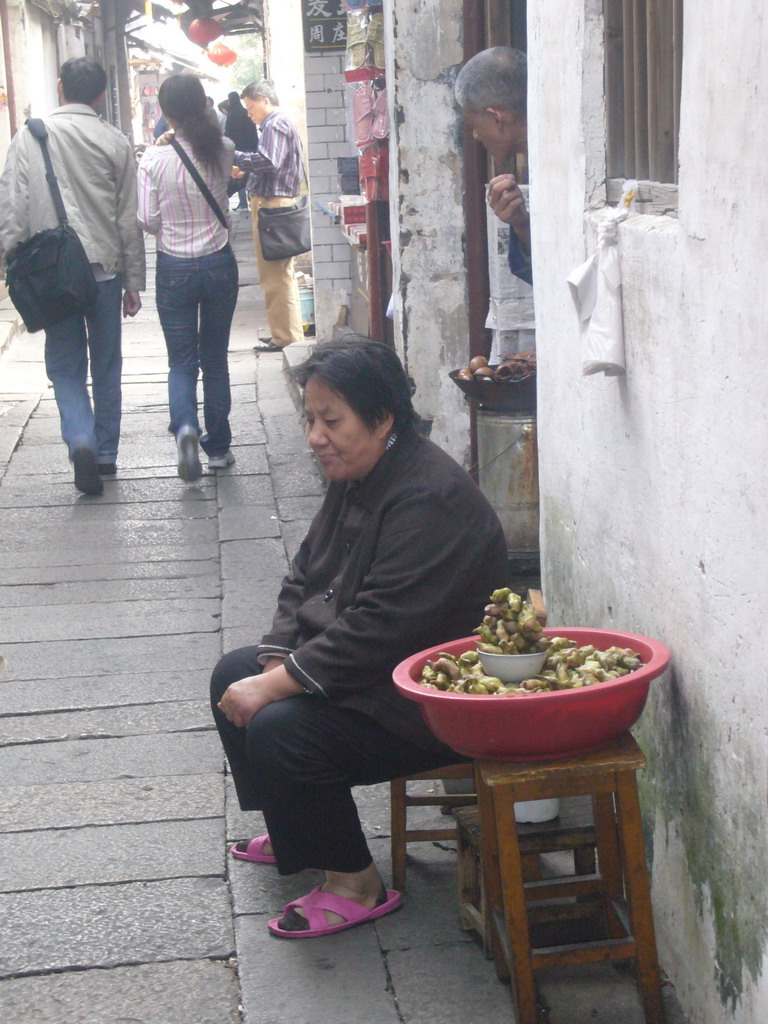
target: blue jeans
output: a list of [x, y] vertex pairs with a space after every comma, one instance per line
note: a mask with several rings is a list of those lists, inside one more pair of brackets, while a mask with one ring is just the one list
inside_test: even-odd
[[165, 338], [169, 362], [168, 384], [171, 434], [177, 435], [181, 427], [191, 425], [200, 432], [197, 405], [197, 379], [202, 369], [204, 419], [206, 432], [200, 439], [201, 448], [210, 456], [220, 456], [228, 451], [231, 441], [229, 418], [231, 399], [227, 354], [230, 330], [238, 293], [238, 268], [232, 249], [228, 245], [218, 252], [198, 258], [179, 258], [158, 251], [156, 275], [156, 303]]
[[[84, 315], [75, 315], [45, 331], [45, 362], [47, 375], [52, 383], [61, 421], [61, 433], [71, 456], [76, 449], [85, 448], [93, 451], [101, 464], [114, 463], [117, 457], [121, 419], [121, 321], [122, 283], [119, 275], [111, 280], [99, 282], [97, 298]], [[89, 397], [87, 383], [90, 354], [93, 406]]]

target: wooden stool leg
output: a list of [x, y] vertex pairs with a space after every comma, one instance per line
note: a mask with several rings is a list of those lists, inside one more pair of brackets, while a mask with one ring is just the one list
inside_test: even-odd
[[519, 851], [517, 828], [510, 788], [501, 786], [493, 789], [494, 809], [496, 824], [497, 849], [505, 851], [503, 857], [499, 857], [499, 869], [502, 882], [503, 908], [512, 969], [512, 984], [516, 996], [517, 1024], [537, 1024], [538, 1018], [535, 984], [531, 956], [528, 915], [526, 906], [522, 860]]
[[612, 900], [623, 898], [623, 878], [621, 865], [613, 794], [609, 792], [593, 794], [593, 808], [597, 845], [597, 856], [599, 873], [603, 881], [603, 901], [607, 932], [611, 938], [622, 938], [625, 933], [623, 924], [617, 917]]
[[646, 1024], [664, 1024], [665, 1016], [663, 1007], [649, 883], [648, 879], [638, 795], [636, 773], [632, 771], [619, 773], [617, 777], [617, 788], [618, 824], [625, 868], [626, 896], [631, 928], [636, 944], [635, 956], [637, 983], [644, 1009]]
[[391, 850], [392, 872], [392, 887], [401, 892], [405, 892], [406, 878], [406, 859], [407, 851], [405, 831], [407, 826], [406, 819], [406, 779], [398, 779], [390, 782], [391, 822]]
[[482, 839], [481, 845], [482, 873], [485, 897], [486, 942], [493, 958], [497, 975], [502, 980], [509, 978], [509, 971], [495, 922], [496, 916], [502, 914], [502, 894], [496, 840], [496, 827], [493, 796], [491, 791], [482, 781], [476, 771], [476, 787]]
[[479, 906], [479, 871], [477, 863], [469, 844], [464, 830], [459, 826], [457, 834], [457, 890], [461, 930], [470, 931], [474, 930], [473, 924], [465, 914], [463, 909], [467, 906]]

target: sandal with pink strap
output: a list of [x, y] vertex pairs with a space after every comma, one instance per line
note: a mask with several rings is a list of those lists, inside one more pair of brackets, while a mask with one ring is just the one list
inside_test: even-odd
[[380, 91], [373, 103], [372, 110], [372, 120], [371, 135], [373, 139], [381, 140], [386, 139], [389, 135], [389, 120], [386, 87]]
[[375, 97], [370, 81], [360, 83], [353, 96], [352, 107], [354, 123], [355, 146], [362, 147], [372, 142], [372, 130], [374, 118], [374, 105]]
[[256, 863], [273, 864], [277, 863], [274, 855], [263, 852], [264, 845], [271, 842], [268, 834], [255, 838], [249, 841], [243, 841], [236, 844], [231, 847], [231, 853], [234, 858]]
[[[314, 938], [336, 933], [381, 917], [399, 908], [402, 904], [402, 895], [394, 890], [386, 890], [383, 885], [375, 907], [369, 908], [333, 893], [322, 891], [321, 886], [317, 886], [307, 895], [291, 902], [285, 908], [283, 918], [276, 918], [268, 921], [268, 928], [273, 935], [288, 938]], [[329, 925], [325, 911], [341, 916], [345, 920], [336, 924]], [[295, 911], [298, 906], [305, 912], [306, 920]], [[281, 923], [289, 927], [280, 927]]]

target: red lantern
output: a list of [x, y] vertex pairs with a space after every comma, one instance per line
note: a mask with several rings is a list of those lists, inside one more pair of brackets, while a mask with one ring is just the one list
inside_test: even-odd
[[231, 65], [237, 60], [238, 56], [236, 53], [222, 43], [217, 43], [207, 49], [207, 55], [211, 61], [220, 66], [227, 67]]
[[216, 39], [222, 34], [222, 29], [218, 22], [212, 18], [203, 18], [194, 20], [190, 23], [187, 34], [189, 38], [194, 42], [202, 46], [204, 46]]

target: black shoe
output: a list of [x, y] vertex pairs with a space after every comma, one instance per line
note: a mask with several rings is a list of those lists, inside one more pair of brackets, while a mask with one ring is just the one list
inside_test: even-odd
[[96, 496], [103, 493], [103, 484], [100, 477], [94, 452], [89, 449], [82, 448], [74, 450], [72, 458], [74, 466], [74, 481], [76, 488], [84, 494]]
[[114, 476], [117, 472], [117, 464], [114, 462], [110, 463], [98, 463], [98, 471], [101, 476]]
[[260, 344], [253, 347], [253, 350], [258, 353], [262, 352], [266, 353], [281, 352], [284, 346], [274, 344], [271, 339], [264, 343]]

